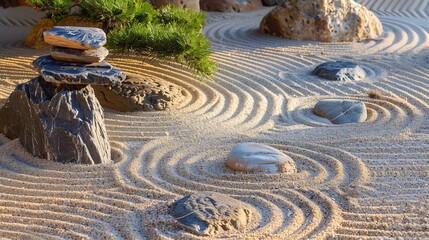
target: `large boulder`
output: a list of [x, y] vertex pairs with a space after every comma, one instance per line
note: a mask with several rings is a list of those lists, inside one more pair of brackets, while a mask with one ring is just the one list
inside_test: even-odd
[[40, 76], [26, 83], [18, 85], [0, 110], [0, 132], [9, 138], [14, 139], [19, 138], [23, 146], [35, 156], [42, 157], [55, 162], [91, 164], [102, 163], [111, 163], [111, 150], [104, 123], [104, 115], [101, 107], [91, 87], [86, 85], [56, 85], [44, 81]]
[[313, 113], [321, 117], [326, 118], [335, 124], [356, 123], [360, 123], [366, 121], [367, 117], [367, 111], [366, 106], [363, 102], [359, 101], [352, 100], [330, 99], [320, 100], [313, 108]]
[[220, 12], [242, 12], [253, 11], [259, 9], [263, 7], [261, 0], [201, 0], [200, 2], [201, 10], [205, 11]]
[[185, 197], [173, 203], [171, 210], [171, 215], [185, 228], [190, 231], [200, 235], [213, 235], [230, 230], [241, 230], [247, 226], [251, 219], [252, 208], [248, 204], [223, 194], [212, 192], [200, 192]]
[[260, 25], [259, 32], [294, 40], [310, 40], [328, 42], [357, 42], [369, 39], [378, 39], [383, 31], [382, 25], [379, 19], [371, 12], [361, 5], [351, 0], [315, 0], [311, 1], [297, 0], [286, 0], [274, 9], [264, 17]]
[[128, 74], [126, 80], [120, 83], [108, 85], [93, 86], [96, 95], [103, 107], [112, 109], [123, 112], [144, 111], [159, 111], [173, 108], [182, 102], [184, 98], [183, 90], [181, 87], [158, 78]]
[[230, 153], [227, 158], [226, 164], [230, 169], [238, 171], [254, 172], [275, 173], [296, 173], [297, 169], [294, 160], [282, 152], [277, 149], [267, 145], [258, 143], [239, 143], [234, 147]]
[[168, 5], [172, 5], [183, 8], [187, 8], [192, 9], [198, 11], [200, 10], [200, 0], [150, 0], [151, 4], [155, 6], [157, 8]]

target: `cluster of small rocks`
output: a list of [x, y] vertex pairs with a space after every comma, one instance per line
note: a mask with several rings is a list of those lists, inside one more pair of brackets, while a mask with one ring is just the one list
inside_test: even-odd
[[104, 115], [103, 110], [90, 85], [108, 85], [124, 81], [126, 75], [120, 70], [103, 61], [108, 52], [102, 47], [106, 42], [106, 35], [101, 29], [95, 28], [67, 27], [54, 27], [53, 29], [45, 32], [44, 37], [45, 41], [53, 46], [51, 51], [53, 55], [41, 56], [34, 61], [33, 65], [40, 75], [26, 83], [18, 85], [0, 110], [0, 132], [13, 139], [18, 138], [26, 149], [35, 155], [55, 162], [88, 164], [111, 163], [111, 150], [104, 122]]

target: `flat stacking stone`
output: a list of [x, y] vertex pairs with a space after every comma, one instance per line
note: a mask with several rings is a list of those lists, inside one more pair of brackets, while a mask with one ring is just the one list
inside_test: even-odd
[[201, 0], [200, 2], [201, 10], [205, 11], [222, 12], [245, 12], [257, 10], [263, 7], [261, 0]]
[[93, 64], [87, 64], [73, 63], [55, 60], [51, 56], [47, 55], [38, 58], [33, 62], [33, 66], [46, 81], [54, 83], [71, 84], [84, 84], [105, 85], [109, 85], [121, 82], [127, 77], [120, 69], [114, 68], [106, 62], [104, 62]]
[[61, 26], [57, 26], [43, 33], [45, 42], [54, 46], [58, 46], [63, 47], [77, 49], [83, 49], [83, 50], [101, 47], [107, 43], [106, 35], [102, 29], [96, 28], [79, 27]]
[[347, 100], [335, 99], [329, 99], [325, 100], [322, 100], [317, 103], [313, 109], [313, 113], [321, 117], [329, 119], [332, 123], [336, 124], [353, 123], [360, 123], [366, 121], [367, 117], [367, 111], [366, 107], [364, 103], [360, 101]]
[[96, 95], [103, 107], [113, 109], [124, 112], [143, 111], [158, 111], [173, 107], [181, 103], [185, 97], [183, 93], [183, 89], [181, 87], [158, 78], [128, 74], [126, 80], [118, 84], [105, 86], [93, 86]]
[[211, 192], [200, 192], [185, 197], [173, 203], [171, 210], [171, 215], [177, 219], [178, 223], [191, 232], [201, 235], [213, 235], [230, 230], [243, 230], [251, 220], [252, 209], [248, 204], [223, 194]]
[[286, 173], [296, 173], [297, 169], [294, 160], [279, 150], [274, 148], [267, 145], [256, 143], [238, 143], [232, 150], [228, 156], [227, 159], [226, 165], [233, 170], [242, 171], [252, 171], [270, 173], [275, 173], [279, 172]]
[[102, 47], [94, 49], [83, 50], [66, 48], [60, 47], [53, 47], [50, 52], [52, 57], [57, 60], [70, 62], [85, 63], [94, 63], [101, 62], [108, 56], [109, 52], [106, 48]]
[[315, 68], [312, 74], [328, 80], [341, 81], [347, 81], [352, 80], [350, 81], [362, 80], [366, 78], [366, 73], [364, 69], [359, 65], [351, 62], [341, 61], [331, 61], [333, 62], [328, 62], [321, 64]]
[[104, 163], [111, 163], [111, 149], [105, 128], [103, 111], [90, 86], [78, 85], [66, 85], [56, 86], [44, 81], [40, 76], [26, 83], [18, 85], [5, 104], [0, 110], [0, 132], [9, 138], [14, 139], [18, 138], [24, 147], [35, 156], [42, 157], [55, 162], [91, 164]]
[[314, 0], [310, 1], [304, 0], [285, 0], [264, 17], [260, 25], [259, 32], [294, 40], [310, 40], [328, 42], [357, 42], [369, 39], [378, 39], [383, 31], [382, 25], [379, 19], [370, 11], [362, 5], [352, 0]]

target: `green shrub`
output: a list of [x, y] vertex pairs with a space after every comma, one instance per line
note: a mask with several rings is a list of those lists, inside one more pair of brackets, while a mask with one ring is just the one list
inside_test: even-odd
[[70, 10], [74, 3], [72, 0], [27, 0], [27, 2], [38, 10], [41, 11], [45, 12], [46, 16], [46, 17], [51, 18], [54, 22], [58, 22], [59, 21], [66, 16], [69, 15]]
[[182, 25], [173, 24], [165, 25], [148, 23], [148, 24], [136, 23], [127, 28], [114, 29], [109, 33], [108, 48], [123, 53], [127, 53], [131, 52], [143, 55], [155, 57], [166, 60], [173, 59], [183, 65], [191, 69], [196, 76], [210, 78], [216, 71], [216, 63], [209, 58], [210, 52], [210, 43], [206, 37], [200, 32], [194, 30]]
[[198, 31], [202, 29], [206, 17], [204, 13], [188, 9], [183, 9], [169, 5], [158, 9], [155, 15], [155, 19], [156, 23], [167, 25], [165, 24], [171, 24], [184, 25], [190, 28], [194, 29]]
[[114, 0], [81, 0], [79, 4], [82, 10], [82, 15], [104, 23], [103, 25], [106, 32], [113, 28], [131, 24], [135, 20], [141, 22], [149, 22], [156, 11], [149, 3], [139, 0], [120, 0], [122, 1]]

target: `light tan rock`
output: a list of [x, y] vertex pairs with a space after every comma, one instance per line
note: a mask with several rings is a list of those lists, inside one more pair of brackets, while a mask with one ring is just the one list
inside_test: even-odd
[[242, 12], [253, 11], [259, 9], [263, 7], [261, 0], [201, 0], [200, 2], [201, 10], [205, 11], [222, 12]]
[[172, 5], [177, 6], [182, 8], [186, 8], [191, 9], [198, 11], [200, 10], [200, 0], [151, 0], [152, 5], [153, 5], [157, 8], [168, 5]]
[[92, 63], [101, 62], [108, 56], [109, 52], [106, 48], [102, 47], [94, 49], [84, 50], [73, 49], [58, 47], [53, 47], [50, 52], [52, 57], [57, 60], [63, 61], [83, 63]]
[[383, 31], [382, 25], [379, 19], [371, 12], [361, 5], [351, 0], [316, 0], [312, 1], [296, 0], [286, 0], [264, 17], [260, 25], [260, 32], [289, 39], [298, 40], [310, 40], [328, 42], [357, 42], [369, 39], [378, 39]]

